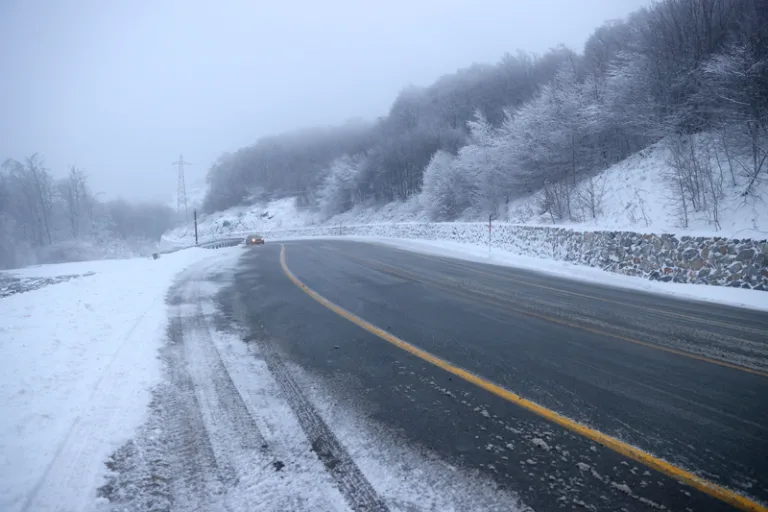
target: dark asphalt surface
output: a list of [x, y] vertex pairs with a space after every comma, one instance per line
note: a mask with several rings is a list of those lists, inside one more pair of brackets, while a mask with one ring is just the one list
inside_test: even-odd
[[[573, 281], [534, 272], [425, 255], [359, 242], [317, 240], [285, 243], [288, 268], [309, 287], [350, 312], [408, 342], [548, 408], [647, 451], [678, 466], [763, 503], [768, 503], [768, 314]], [[252, 336], [268, 336], [285, 358], [331, 384], [340, 381], [337, 396], [415, 446], [430, 451], [458, 466], [483, 471], [504, 487], [512, 489], [534, 510], [733, 510], [729, 506], [457, 378], [367, 332], [313, 300], [284, 275], [279, 263], [280, 245], [275, 243], [246, 250], [236, 281]], [[758, 371], [753, 373], [699, 358], [695, 355]], [[657, 348], [689, 352], [694, 358]]]

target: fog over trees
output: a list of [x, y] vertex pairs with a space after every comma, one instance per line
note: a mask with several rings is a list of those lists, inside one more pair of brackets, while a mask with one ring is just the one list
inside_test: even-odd
[[128, 255], [149, 250], [165, 231], [172, 227], [175, 221], [175, 212], [165, 205], [150, 203], [129, 203], [122, 200], [100, 201], [90, 188], [86, 171], [76, 166], [71, 167], [65, 177], [55, 178], [40, 156], [35, 154], [21, 161], [7, 159], [0, 168], [0, 268], [10, 268], [33, 263], [56, 262]]
[[590, 181], [597, 172], [663, 139], [672, 156], [666, 186], [679, 204], [681, 226], [686, 226], [688, 211], [706, 211], [717, 228], [717, 205], [725, 182], [738, 187], [745, 200], [754, 199], [756, 185], [766, 178], [768, 166], [768, 13], [764, 0], [664, 0], [634, 13], [623, 21], [609, 21], [595, 30], [580, 53], [559, 46], [542, 55], [507, 54], [495, 65], [476, 64], [443, 77], [428, 87], [405, 87], [395, 100], [387, 115], [372, 122], [299, 131], [261, 139], [253, 145], [222, 156], [209, 171], [204, 209], [209, 212], [272, 198], [295, 195], [303, 206], [315, 208], [329, 216], [363, 205], [409, 200], [416, 196], [435, 221], [500, 211], [511, 199], [538, 192], [540, 212], [555, 222], [599, 215], [599, 183]]
[[[690, 215], [704, 213], [713, 227], [719, 230], [719, 208], [725, 189], [737, 191], [745, 201], [759, 201], [768, 172], [768, 9], [764, 0], [662, 0], [621, 20], [608, 21], [593, 32], [580, 52], [559, 45], [539, 56], [520, 51], [504, 55], [496, 64], [475, 64], [444, 76], [427, 87], [404, 86], [385, 116], [370, 121], [351, 121], [339, 126], [309, 128], [262, 138], [254, 144], [220, 156], [208, 172], [203, 210], [207, 213], [294, 195], [301, 205], [329, 217], [357, 207], [418, 199], [419, 205], [434, 221], [508, 216], [507, 203], [535, 193], [537, 213], [557, 222], [583, 220], [600, 216], [601, 184], [595, 177], [602, 170], [656, 143], [665, 144], [670, 156], [663, 183], [654, 184], [674, 199], [680, 226], [687, 227]], [[89, 187], [87, 171], [79, 168], [48, 170], [42, 157], [34, 155], [22, 160], [6, 160], [0, 169], [0, 267], [122, 253], [156, 239], [175, 222], [172, 210], [165, 206], [99, 200]]]

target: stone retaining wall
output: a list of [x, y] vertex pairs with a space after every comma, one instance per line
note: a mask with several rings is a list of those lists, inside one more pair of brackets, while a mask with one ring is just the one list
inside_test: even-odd
[[[764, 240], [734, 239], [647, 234], [628, 232], [603, 231], [585, 232], [561, 228], [496, 224], [493, 229], [492, 247], [523, 255], [554, 259], [601, 268], [609, 271], [661, 281], [729, 286], [768, 291], [768, 242]], [[267, 239], [290, 237], [350, 235], [430, 240], [447, 240], [476, 245], [488, 244], [488, 226], [483, 223], [401, 223], [315, 227], [275, 231], [264, 234]]]

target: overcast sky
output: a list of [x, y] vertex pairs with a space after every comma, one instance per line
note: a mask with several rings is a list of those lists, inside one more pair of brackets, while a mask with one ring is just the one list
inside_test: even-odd
[[372, 118], [385, 114], [398, 91], [407, 84], [427, 85], [439, 76], [475, 62], [495, 63], [505, 52], [520, 49], [541, 53], [561, 42], [580, 51], [588, 35], [607, 19], [622, 18], [649, 1], [640, 0], [209, 0], [0, 0], [0, 159], [20, 158], [38, 151], [55, 174], [62, 175], [71, 163], [85, 168], [91, 176], [93, 188], [108, 197], [174, 200], [176, 183], [173, 163], [181, 152], [189, 163], [188, 182], [200, 181], [217, 155], [254, 142], [258, 137], [304, 126], [339, 123], [354, 117]]

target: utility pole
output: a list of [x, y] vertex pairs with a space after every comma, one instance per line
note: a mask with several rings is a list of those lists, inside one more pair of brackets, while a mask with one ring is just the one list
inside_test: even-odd
[[184, 165], [192, 165], [188, 162], [185, 162], [182, 155], [180, 154], [179, 160], [171, 164], [178, 167], [178, 177], [177, 200], [177, 216], [180, 215], [181, 209], [183, 204], [185, 218], [184, 216], [185, 223], [188, 219], [188, 213], [185, 182], [184, 171]]
[[198, 232], [197, 217], [197, 213], [195, 208], [194, 213], [194, 224], [195, 242], [196, 247], [198, 244]]

